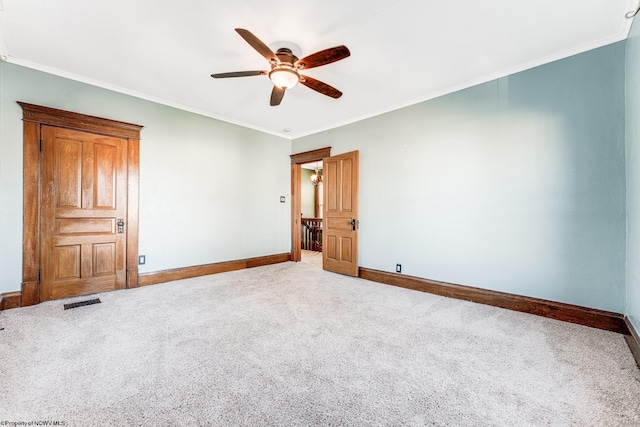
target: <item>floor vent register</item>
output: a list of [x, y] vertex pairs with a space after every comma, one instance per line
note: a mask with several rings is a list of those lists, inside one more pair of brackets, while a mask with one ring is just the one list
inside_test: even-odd
[[66, 304], [64, 304], [64, 308], [65, 310], [79, 307], [101, 303], [100, 298], [95, 298], [97, 299], [94, 299], [82, 301]]

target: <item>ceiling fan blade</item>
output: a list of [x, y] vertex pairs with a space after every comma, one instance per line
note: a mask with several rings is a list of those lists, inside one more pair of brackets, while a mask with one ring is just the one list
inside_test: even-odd
[[307, 76], [301, 76], [300, 83], [320, 93], [333, 98], [338, 98], [342, 96], [342, 92], [331, 86], [325, 83]]
[[216, 78], [224, 78], [239, 77], [254, 76], [261, 75], [265, 75], [268, 73], [265, 71], [242, 71], [240, 72], [229, 72], [223, 73], [211, 74], [211, 77]]
[[302, 69], [308, 69], [324, 65], [335, 62], [350, 56], [350, 51], [345, 45], [334, 47], [320, 51], [305, 57], [297, 61], [295, 65]]
[[245, 29], [240, 28], [236, 28], [235, 31], [250, 45], [258, 52], [269, 61], [274, 61], [278, 63], [280, 62], [275, 53], [265, 44], [249, 31]]
[[272, 106], [276, 106], [280, 104], [284, 96], [286, 89], [284, 89], [274, 85], [271, 95], [270, 101], [270, 105]]

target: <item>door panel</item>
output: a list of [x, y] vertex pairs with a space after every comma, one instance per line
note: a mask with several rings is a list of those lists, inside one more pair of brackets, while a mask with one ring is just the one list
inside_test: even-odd
[[341, 261], [349, 263], [353, 261], [352, 253], [353, 245], [354, 244], [353, 239], [352, 239], [348, 237], [342, 237], [341, 240], [340, 246], [342, 250], [341, 257]]
[[124, 228], [120, 234], [117, 225], [118, 220], [126, 218], [127, 189], [126, 184], [127, 140], [43, 125], [42, 183], [41, 300], [47, 300], [124, 288], [126, 272], [126, 233]]
[[95, 167], [94, 194], [94, 209], [116, 209], [116, 196], [117, 158], [117, 147], [103, 144], [96, 144], [94, 148]]
[[60, 139], [54, 147], [55, 153], [55, 179], [58, 184], [58, 190], [56, 193], [56, 207], [80, 208], [82, 197], [81, 192], [82, 174], [82, 142]]
[[[339, 211], [338, 196], [339, 198], [338, 185], [338, 163], [336, 162], [325, 163], [326, 159], [322, 161], [324, 170], [323, 174], [325, 197], [325, 213], [333, 213]], [[323, 217], [328, 219], [326, 216]]]
[[55, 263], [55, 272], [54, 276], [57, 281], [65, 279], [80, 279], [80, 245], [69, 245], [67, 246], [59, 246], [54, 249], [55, 257], [54, 261]]
[[91, 234], [114, 234], [116, 225], [114, 218], [63, 218], [61, 219], [56, 219], [57, 229], [57, 233], [59, 236], [68, 235]]
[[341, 162], [341, 170], [340, 183], [341, 183], [339, 195], [340, 195], [340, 208], [343, 213], [353, 212], [353, 186], [358, 182], [354, 183], [352, 177], [354, 165], [354, 161], [350, 159]]
[[[333, 230], [338, 231], [348, 232], [352, 230], [351, 220], [353, 220], [349, 214], [348, 216], [343, 216], [339, 217], [333, 216], [326, 218], [325, 223], [325, 227], [328, 227]], [[346, 212], [351, 214], [351, 211]]]
[[93, 258], [94, 276], [99, 276], [112, 275], [116, 273], [116, 262], [115, 258], [116, 252], [114, 243], [93, 244]]
[[[323, 159], [324, 179], [324, 198], [325, 206], [323, 214], [324, 221], [323, 242], [323, 269], [352, 276], [358, 276], [358, 185], [359, 151], [344, 154]], [[355, 223], [355, 230], [352, 224]]]
[[323, 247], [323, 253], [326, 253], [326, 257], [330, 258], [331, 259], [336, 259], [336, 247], [337, 249], [336, 236], [334, 235], [328, 235], [325, 240], [324, 238]]

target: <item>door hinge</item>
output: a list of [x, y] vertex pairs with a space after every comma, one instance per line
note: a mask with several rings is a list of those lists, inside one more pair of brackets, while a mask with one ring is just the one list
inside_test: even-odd
[[41, 271], [39, 268], [38, 273], [38, 282], [41, 282]]
[[43, 141], [44, 140], [40, 139], [39, 144], [40, 144], [39, 146], [41, 153], [43, 149]]

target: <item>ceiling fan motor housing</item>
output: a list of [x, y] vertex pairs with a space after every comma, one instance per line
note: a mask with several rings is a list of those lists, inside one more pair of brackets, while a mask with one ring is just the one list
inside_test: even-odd
[[276, 55], [281, 62], [290, 64], [292, 66], [298, 59], [289, 48], [279, 48], [276, 53]]

